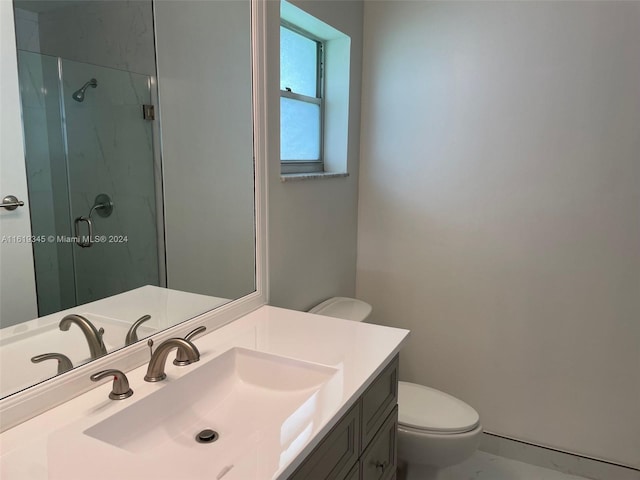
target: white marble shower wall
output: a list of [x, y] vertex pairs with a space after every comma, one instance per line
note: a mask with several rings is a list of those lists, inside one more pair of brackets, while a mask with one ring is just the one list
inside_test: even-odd
[[[58, 62], [56, 58], [18, 50], [18, 56], [25, 141], [26, 166], [33, 236], [47, 236], [70, 233], [69, 205], [67, 191], [67, 181], [61, 118], [58, 75]], [[52, 241], [33, 243], [39, 314], [44, 315], [75, 305], [75, 299], [71, 245]]]
[[40, 45], [43, 53], [62, 57], [67, 59], [155, 76], [156, 71], [152, 4], [150, 0], [124, 1], [118, 0], [79, 1], [74, 5], [45, 11], [39, 14]]
[[[152, 122], [142, 118], [142, 105], [151, 102], [149, 77], [115, 69], [63, 60], [63, 94], [67, 133], [68, 165], [72, 218], [88, 216], [97, 194], [109, 194], [113, 203], [113, 214], [105, 218], [93, 213], [93, 235], [107, 237], [103, 242], [95, 242], [90, 248], [74, 247], [76, 278], [77, 303], [81, 304], [145, 285], [159, 285], [156, 202], [154, 168]], [[83, 102], [75, 101], [70, 95], [93, 77], [97, 80], [97, 88], [88, 88]]]

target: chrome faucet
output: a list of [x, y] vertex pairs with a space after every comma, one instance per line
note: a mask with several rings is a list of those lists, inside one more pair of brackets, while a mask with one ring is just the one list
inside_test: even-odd
[[[192, 363], [189, 359], [184, 349], [178, 349], [176, 356], [173, 362], [174, 365], [179, 366], [184, 366], [188, 365]], [[190, 342], [196, 336], [206, 331], [206, 326], [199, 326], [187, 334], [184, 338]]]
[[[170, 338], [159, 345], [152, 354], [148, 367], [147, 373], [143, 380], [150, 382], [155, 382], [160, 381], [166, 378], [165, 367], [166, 362], [169, 352], [175, 348], [182, 350], [186, 356], [188, 360], [192, 363], [199, 361], [200, 354], [196, 346], [188, 340], [180, 338]], [[150, 347], [154, 344], [151, 339], [148, 343]]]
[[64, 331], [68, 331], [72, 323], [74, 323], [79, 326], [85, 336], [89, 346], [91, 358], [94, 359], [107, 354], [107, 351], [103, 341], [104, 328], [96, 329], [95, 327], [89, 320], [82, 316], [75, 314], [71, 314], [66, 316], [60, 321], [59, 326], [60, 330]]
[[137, 320], [130, 328], [126, 336], [125, 345], [129, 345], [134, 343], [138, 341], [139, 339], [137, 334], [137, 330], [140, 325], [145, 322], [152, 318], [150, 315], [144, 315]]

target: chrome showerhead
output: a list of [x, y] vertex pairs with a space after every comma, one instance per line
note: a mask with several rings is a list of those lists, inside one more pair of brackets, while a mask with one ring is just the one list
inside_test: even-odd
[[94, 77], [87, 82], [78, 90], [73, 93], [72, 96], [73, 99], [79, 102], [83, 102], [85, 97], [85, 93], [86, 89], [90, 86], [93, 88], [97, 88], [97, 81]]

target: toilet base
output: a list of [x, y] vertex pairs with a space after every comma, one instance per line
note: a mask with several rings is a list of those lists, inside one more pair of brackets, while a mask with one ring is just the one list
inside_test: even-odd
[[482, 426], [478, 425], [474, 430], [456, 434], [448, 434], [428, 433], [400, 425], [398, 429], [398, 457], [401, 466], [398, 473], [398, 480], [451, 480], [446, 467], [458, 464], [470, 457], [478, 448], [482, 432]]

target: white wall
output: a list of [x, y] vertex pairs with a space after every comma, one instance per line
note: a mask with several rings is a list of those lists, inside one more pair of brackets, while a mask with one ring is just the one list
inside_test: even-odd
[[238, 298], [255, 290], [254, 190], [252, 133], [250, 1], [231, 0], [210, 2], [159, 2], [155, 4], [160, 108], [162, 129], [167, 271], [167, 281], [170, 288], [219, 297]]
[[365, 3], [365, 44], [357, 289], [358, 296], [374, 305], [375, 322], [410, 328], [413, 334], [401, 360], [402, 377], [448, 391], [479, 409], [486, 430], [640, 468], [640, 178], [640, 2], [434, 2], [374, 1]]
[[[13, 23], [12, 3], [0, 1], [0, 61], [3, 67], [0, 71], [0, 145], [0, 191], [3, 196], [12, 195], [25, 202], [25, 206], [12, 211], [4, 209], [0, 212], [0, 236], [31, 236], [28, 193], [24, 159], [23, 139], [20, 123], [19, 83], [17, 73], [17, 61]], [[35, 279], [33, 273], [33, 259], [30, 245], [23, 243], [0, 242], [0, 327], [14, 325], [37, 315]]]
[[351, 57], [347, 160], [348, 178], [319, 179], [296, 182], [281, 183], [279, 157], [279, 38], [280, 6], [278, 1], [268, 2], [268, 71], [269, 199], [269, 274], [270, 304], [283, 307], [305, 310], [331, 296], [340, 295], [354, 296], [355, 290], [357, 193], [359, 146], [362, 39], [362, 21], [363, 3], [359, 1], [328, 2], [320, 0], [298, 0], [291, 3], [347, 35], [351, 38]]

